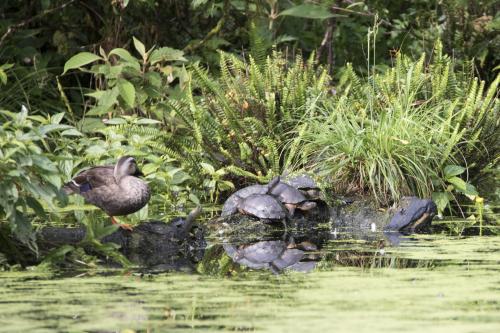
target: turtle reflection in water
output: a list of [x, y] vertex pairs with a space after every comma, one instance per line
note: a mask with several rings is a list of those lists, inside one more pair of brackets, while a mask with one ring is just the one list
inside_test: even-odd
[[250, 244], [243, 244], [238, 246], [231, 244], [223, 244], [224, 249], [234, 262], [253, 269], [267, 269], [277, 274], [287, 269], [304, 272], [310, 271], [314, 269], [317, 263], [318, 257], [315, 253], [310, 253], [318, 249], [308, 242], [297, 244], [291, 243], [287, 243], [281, 240], [270, 240], [268, 241], [260, 241]]

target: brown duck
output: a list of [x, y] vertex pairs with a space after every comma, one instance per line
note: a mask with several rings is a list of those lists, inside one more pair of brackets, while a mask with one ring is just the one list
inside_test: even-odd
[[132, 230], [131, 226], [127, 224], [119, 224], [114, 218], [114, 216], [121, 216], [133, 213], [144, 207], [148, 202], [150, 198], [150, 191], [148, 185], [137, 177], [143, 175], [139, 169], [134, 158], [129, 156], [123, 156], [117, 161], [116, 165], [104, 166], [98, 166], [82, 171], [70, 181], [64, 185], [63, 189], [66, 194], [79, 194], [85, 198], [85, 201], [100, 208], [110, 216], [113, 224], [117, 224], [121, 227], [128, 230]]

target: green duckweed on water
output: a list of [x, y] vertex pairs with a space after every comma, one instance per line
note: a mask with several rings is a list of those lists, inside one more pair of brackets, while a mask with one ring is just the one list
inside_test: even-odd
[[357, 241], [353, 243], [355, 250], [349, 251], [348, 242], [331, 242], [320, 251], [322, 259], [316, 269], [311, 273], [288, 272], [277, 276], [268, 271], [249, 271], [227, 277], [173, 272], [154, 275], [113, 271], [86, 272], [75, 277], [30, 271], [0, 273], [0, 332], [177, 332], [184, 331], [332, 332], [496, 332], [500, 331], [500, 237], [474, 237], [466, 238], [420, 235], [398, 247], [386, 248], [383, 255], [370, 244]]

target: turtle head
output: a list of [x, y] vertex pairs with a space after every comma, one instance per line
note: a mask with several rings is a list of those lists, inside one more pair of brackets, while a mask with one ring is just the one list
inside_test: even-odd
[[300, 189], [304, 194], [307, 198], [314, 200], [320, 199], [321, 198], [321, 194], [320, 189], [316, 188], [308, 188], [304, 189]]
[[316, 202], [312, 201], [305, 201], [301, 203], [296, 207], [304, 211], [310, 210], [316, 207], [317, 206]]
[[143, 175], [141, 171], [140, 171], [134, 158], [130, 156], [122, 156], [117, 162], [114, 169], [114, 176], [116, 181], [119, 182], [121, 178], [125, 177], [126, 176], [139, 176]]
[[279, 184], [281, 180], [280, 176], [275, 176], [267, 185], [267, 189], [268, 187], [267, 193], [270, 193], [275, 186]]

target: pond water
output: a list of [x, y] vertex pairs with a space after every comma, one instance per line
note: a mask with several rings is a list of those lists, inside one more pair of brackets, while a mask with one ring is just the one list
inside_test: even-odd
[[[75, 275], [35, 272], [0, 272], [0, 332], [174, 332], [207, 331], [308, 332], [398, 332], [402, 331], [429, 332], [500, 332], [500, 237], [454, 237], [431, 235], [418, 235], [401, 241], [398, 247], [386, 247], [381, 250], [380, 242], [349, 239], [331, 239], [319, 250], [313, 251], [316, 267], [308, 273], [289, 271], [277, 275], [270, 270], [254, 270], [238, 268], [226, 254], [214, 261], [227, 269], [223, 272], [199, 266], [196, 273], [168, 272], [157, 274], [111, 270], [88, 271]], [[212, 239], [213, 248], [223, 248]]]

